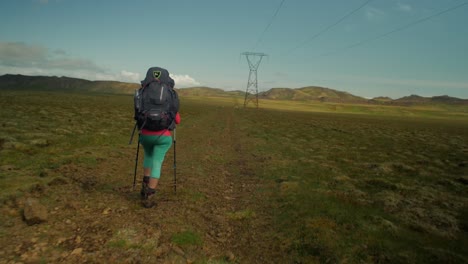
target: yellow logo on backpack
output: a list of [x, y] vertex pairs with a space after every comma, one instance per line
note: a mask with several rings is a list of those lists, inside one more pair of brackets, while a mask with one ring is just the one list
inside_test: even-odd
[[153, 77], [158, 80], [159, 80], [159, 79], [161, 75], [161, 71], [153, 71]]

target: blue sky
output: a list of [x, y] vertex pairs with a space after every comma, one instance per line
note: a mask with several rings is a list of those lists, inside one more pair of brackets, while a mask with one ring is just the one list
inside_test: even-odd
[[[313, 85], [328, 87], [365, 97], [386, 96], [397, 98], [412, 94], [425, 96], [448, 95], [468, 99], [468, 4], [384, 37], [378, 37], [447, 9], [468, 2], [467, 0], [373, 0], [366, 4], [366, 0], [199, 0], [136, 0], [132, 1], [58, 0], [5, 0], [0, 2], [0, 74], [15, 73], [30, 75], [66, 76], [97, 80], [111, 80], [139, 82], [151, 65], [167, 68], [175, 80], [177, 87], [203, 86], [245, 91], [249, 72], [247, 60], [239, 54], [246, 51], [267, 53], [258, 70], [258, 89], [262, 91], [277, 87], [296, 88]], [[362, 8], [328, 30], [322, 31], [364, 4]]]

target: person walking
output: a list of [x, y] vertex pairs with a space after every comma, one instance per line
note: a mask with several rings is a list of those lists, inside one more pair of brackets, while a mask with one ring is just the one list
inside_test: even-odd
[[174, 89], [175, 82], [169, 75], [168, 71], [162, 68], [157, 67], [153, 67], [148, 70], [145, 80], [141, 81], [142, 87], [140, 90], [140, 109], [136, 109], [136, 113], [135, 118], [140, 129], [139, 142], [142, 146], [144, 150], [143, 171], [144, 174], [140, 193], [142, 201], [142, 205], [147, 208], [153, 208], [156, 204], [156, 194], [161, 172], [162, 165], [166, 154], [173, 142], [171, 131], [175, 129], [176, 125], [180, 123], [181, 119], [179, 112], [179, 103], [177, 93]]
[[[172, 139], [171, 132], [167, 129], [157, 131], [153, 131], [145, 129], [142, 129], [140, 137], [140, 142], [144, 149], [144, 157], [143, 166], [144, 174], [141, 193], [143, 205], [144, 207], [149, 208], [154, 207], [156, 203], [155, 200], [156, 189], [158, 185], [161, 174], [161, 168], [166, 154], [172, 144]], [[175, 120], [176, 125], [180, 123], [180, 114], [177, 112]]]

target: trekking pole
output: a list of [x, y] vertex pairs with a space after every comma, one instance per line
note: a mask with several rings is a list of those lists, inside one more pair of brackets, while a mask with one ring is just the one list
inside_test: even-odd
[[136, 130], [137, 126], [137, 122], [136, 122], [132, 133], [131, 136], [129, 143], [129, 145], [131, 145], [133, 140], [134, 134]]
[[134, 177], [133, 186], [133, 191], [135, 190], [136, 180], [137, 169], [138, 161], [139, 152], [140, 142], [140, 137], [139, 135], [137, 145], [137, 149], [135, 163]]
[[174, 192], [176, 195], [176, 187], [177, 183], [176, 174], [176, 129], [174, 129], [173, 137], [174, 149], [174, 166], [173, 164], [174, 172]]

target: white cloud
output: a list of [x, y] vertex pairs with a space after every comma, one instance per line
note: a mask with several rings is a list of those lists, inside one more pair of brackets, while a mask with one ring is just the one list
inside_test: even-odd
[[13, 66], [30, 66], [41, 63], [45, 61], [47, 56], [47, 49], [43, 47], [38, 45], [34, 46], [30, 45], [20, 42], [0, 42], [0, 65]]
[[[70, 56], [66, 51], [61, 49], [49, 50], [48, 48], [38, 45], [33, 45], [20, 42], [0, 42], [0, 74], [10, 73], [11, 74], [36, 75], [53, 76], [65, 76], [90, 80], [110, 80], [137, 83], [141, 82], [140, 75], [141, 74], [126, 70], [115, 72], [98, 65], [93, 61], [85, 58], [78, 58]], [[200, 82], [188, 75], [180, 75], [174, 74], [170, 76], [175, 80], [176, 87], [184, 87], [199, 86]]]
[[104, 76], [104, 74], [95, 72], [87, 71], [71, 71], [56, 69], [51, 69], [32, 67], [22, 67], [10, 66], [0, 65], [0, 75], [5, 74], [17, 74], [35, 76], [65, 76], [69, 77], [80, 78], [90, 80], [97, 80], [103, 78], [95, 78], [97, 77]]
[[369, 20], [377, 20], [383, 18], [385, 16], [385, 12], [379, 9], [372, 7], [367, 7], [365, 14], [366, 18]]
[[[67, 54], [62, 50], [57, 53], [58, 50], [51, 52], [45, 47], [38, 45], [32, 45], [21, 42], [0, 42], [0, 65], [22, 68], [56, 69], [73, 71], [78, 70], [104, 72], [105, 70], [97, 65], [92, 61], [87, 59], [75, 58], [68, 56], [63, 56]], [[55, 56], [57, 55], [61, 56], [58, 58]]]
[[397, 4], [398, 10], [405, 12], [411, 12], [413, 10], [412, 6], [408, 4], [399, 3]]
[[64, 56], [69, 54], [65, 51], [66, 50], [61, 49], [57, 49], [53, 51], [53, 54], [60, 56]]
[[45, 68], [54, 68], [68, 70], [72, 71], [75, 70], [83, 70], [99, 72], [104, 72], [105, 70], [97, 65], [92, 61], [87, 59], [73, 58], [65, 58], [61, 59], [52, 59], [48, 60], [41, 65], [39, 65]]
[[124, 70], [123, 69], [120, 73], [120, 78], [118, 78], [122, 81], [129, 82], [137, 82], [137, 84], [140, 80], [140, 75], [139, 73], [135, 73]]
[[171, 78], [173, 78], [175, 82], [175, 86], [178, 88], [189, 87], [195, 86], [199, 86], [201, 84], [193, 78], [188, 75], [182, 75], [170, 74]]

